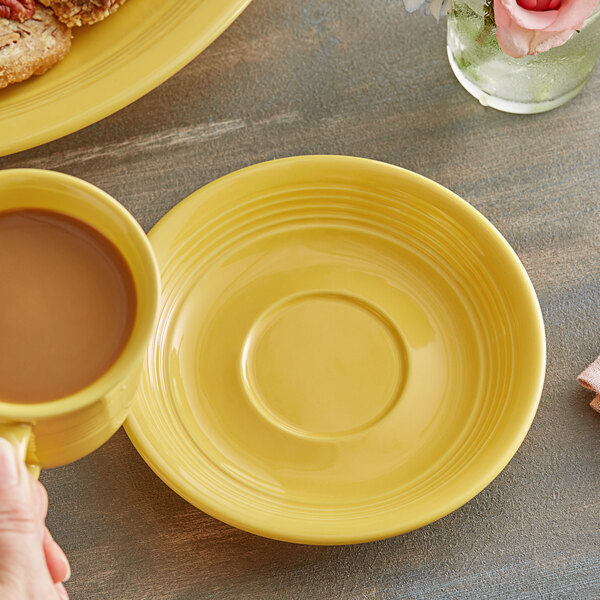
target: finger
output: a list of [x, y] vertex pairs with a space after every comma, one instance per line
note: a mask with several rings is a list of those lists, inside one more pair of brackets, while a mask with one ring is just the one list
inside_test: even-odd
[[47, 527], [44, 533], [44, 539], [43, 544], [46, 561], [50, 575], [54, 583], [59, 583], [67, 581], [71, 575], [71, 570], [69, 562], [66, 556], [61, 548], [53, 539]]
[[31, 492], [30, 476], [21, 462], [17, 457], [10, 443], [0, 437], [0, 532], [5, 530], [9, 533], [14, 532], [20, 532], [25, 534], [36, 533], [39, 528], [39, 521], [36, 510], [37, 498], [33, 498]]
[[0, 580], [4, 576], [17, 576], [45, 566], [44, 556], [40, 546], [41, 537], [43, 529], [37, 510], [37, 497], [34, 502], [28, 473], [23, 462], [18, 459], [11, 445], [5, 440], [0, 438]]
[[58, 597], [61, 600], [69, 600], [69, 597], [67, 592], [63, 584], [62, 583], [58, 583], [55, 587], [57, 591]]
[[48, 511], [48, 505], [49, 505], [47, 492], [44, 486], [38, 481], [31, 477], [33, 483], [34, 489], [34, 493], [37, 497], [38, 503], [38, 507], [41, 520], [44, 522], [46, 518]]
[[[54, 583], [58, 583], [66, 581], [70, 578], [71, 572], [70, 565], [66, 556], [61, 548], [53, 539], [47, 527], [44, 527], [43, 536], [43, 545], [46, 562], [50, 575]], [[38, 496], [39, 502], [38, 506], [42, 520], [45, 520], [48, 508], [48, 495], [44, 486], [36, 480], [36, 492]]]

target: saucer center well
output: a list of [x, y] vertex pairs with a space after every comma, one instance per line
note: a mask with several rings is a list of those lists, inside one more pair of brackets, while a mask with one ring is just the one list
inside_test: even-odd
[[244, 381], [249, 397], [259, 411], [275, 425], [297, 435], [312, 437], [326, 437], [352, 434], [373, 425], [392, 408], [399, 396], [406, 371], [406, 356], [401, 338], [387, 318], [369, 304], [353, 296], [329, 293], [311, 293], [290, 298], [277, 304], [257, 320], [246, 340], [242, 364]]

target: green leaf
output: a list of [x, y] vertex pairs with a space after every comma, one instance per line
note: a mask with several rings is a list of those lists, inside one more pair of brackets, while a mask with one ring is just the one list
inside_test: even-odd
[[484, 26], [490, 28], [495, 26], [494, 5], [494, 0], [485, 0], [484, 7]]

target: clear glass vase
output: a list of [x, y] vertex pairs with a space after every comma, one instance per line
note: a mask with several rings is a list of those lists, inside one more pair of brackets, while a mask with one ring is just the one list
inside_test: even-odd
[[576, 33], [564, 44], [533, 56], [513, 58], [504, 53], [497, 44], [495, 27], [484, 23], [484, 0], [453, 0], [448, 17], [447, 50], [450, 63], [455, 75], [464, 88], [484, 105], [510, 113], [529, 114], [547, 111], [562, 105], [577, 95], [582, 90], [592, 74], [600, 53], [600, 5], [589, 18], [580, 31]]

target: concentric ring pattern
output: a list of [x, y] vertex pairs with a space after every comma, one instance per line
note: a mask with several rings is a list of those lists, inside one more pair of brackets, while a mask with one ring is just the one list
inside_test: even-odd
[[545, 352], [543, 324], [533, 288], [519, 260], [498, 232], [474, 209], [447, 190], [425, 178], [390, 165], [351, 157], [313, 156], [268, 162], [231, 174], [198, 191], [171, 211], [149, 235], [159, 261], [164, 291], [159, 324], [149, 351], [139, 398], [125, 428], [145, 460], [166, 483], [195, 506], [235, 526], [269, 537], [303, 543], [350, 543], [376, 539], [412, 530], [443, 516], [469, 500], [497, 475], [518, 448], [534, 416], [543, 383]]
[[189, 62], [211, 43], [247, 6], [251, 0], [145, 0], [128, 2], [115, 14], [101, 23], [76, 30], [71, 52], [60, 64], [44, 75], [10, 87], [0, 91], [0, 156], [27, 149], [71, 133], [105, 117], [137, 99], [163, 82]]

